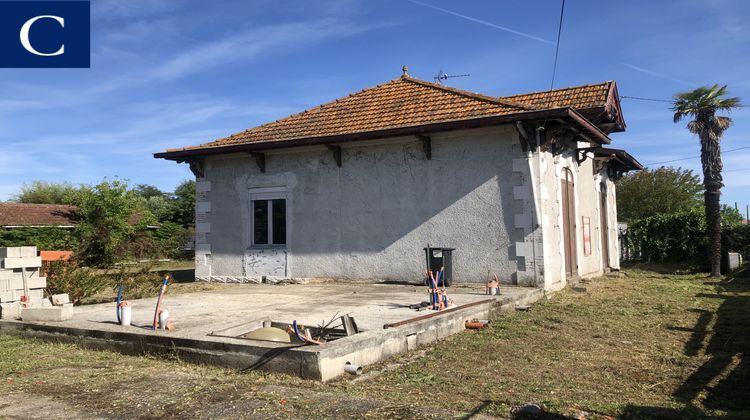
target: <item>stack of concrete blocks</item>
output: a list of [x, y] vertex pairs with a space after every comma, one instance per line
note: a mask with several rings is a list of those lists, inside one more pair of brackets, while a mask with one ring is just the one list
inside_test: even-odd
[[[28, 246], [24, 247], [0, 247], [0, 319], [21, 319], [25, 321], [64, 321], [72, 318], [73, 306], [67, 294], [57, 295], [52, 295], [52, 302], [44, 297], [44, 290], [46, 286], [46, 278], [40, 275], [40, 269], [42, 264], [41, 257], [37, 255], [37, 247]], [[27, 302], [21, 302], [21, 297], [27, 294], [28, 298]], [[24, 287], [24, 276], [27, 284]], [[28, 295], [24, 289], [28, 287]]]
[[0, 247], [0, 319], [14, 319], [20, 317], [21, 309], [21, 297], [25, 294], [24, 287], [24, 274], [28, 289], [29, 306], [44, 306], [44, 289], [46, 285], [46, 278], [40, 275], [41, 257], [37, 256], [37, 249], [33, 246], [25, 246], [21, 247]]

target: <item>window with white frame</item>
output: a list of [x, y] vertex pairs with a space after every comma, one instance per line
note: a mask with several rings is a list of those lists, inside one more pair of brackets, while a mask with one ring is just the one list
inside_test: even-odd
[[286, 246], [286, 198], [284, 192], [259, 192], [257, 193], [251, 193], [250, 209], [252, 214], [252, 244], [258, 246]]

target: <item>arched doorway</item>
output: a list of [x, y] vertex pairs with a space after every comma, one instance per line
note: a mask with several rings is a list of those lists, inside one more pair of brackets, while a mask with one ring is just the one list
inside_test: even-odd
[[575, 204], [575, 191], [573, 178], [573, 174], [569, 168], [563, 168], [561, 180], [562, 200], [563, 232], [565, 271], [567, 279], [577, 275], [577, 262]]

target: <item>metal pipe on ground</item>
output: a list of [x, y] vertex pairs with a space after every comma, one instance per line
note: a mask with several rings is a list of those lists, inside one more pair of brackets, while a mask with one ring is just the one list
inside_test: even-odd
[[496, 301], [495, 299], [486, 299], [483, 300], [453, 307], [445, 310], [409, 319], [393, 323], [384, 324], [383, 328], [386, 329], [400, 326], [409, 324], [415, 322], [441, 315], [446, 313], [456, 311], [462, 309]]

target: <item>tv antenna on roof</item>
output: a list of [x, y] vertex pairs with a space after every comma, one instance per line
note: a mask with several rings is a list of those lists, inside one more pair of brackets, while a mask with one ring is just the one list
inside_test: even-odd
[[433, 79], [434, 79], [436, 83], [443, 85], [446, 80], [450, 78], [464, 77], [468, 77], [471, 75], [469, 74], [450, 75], [446, 73], [445, 73], [441, 68], [439, 72]]

